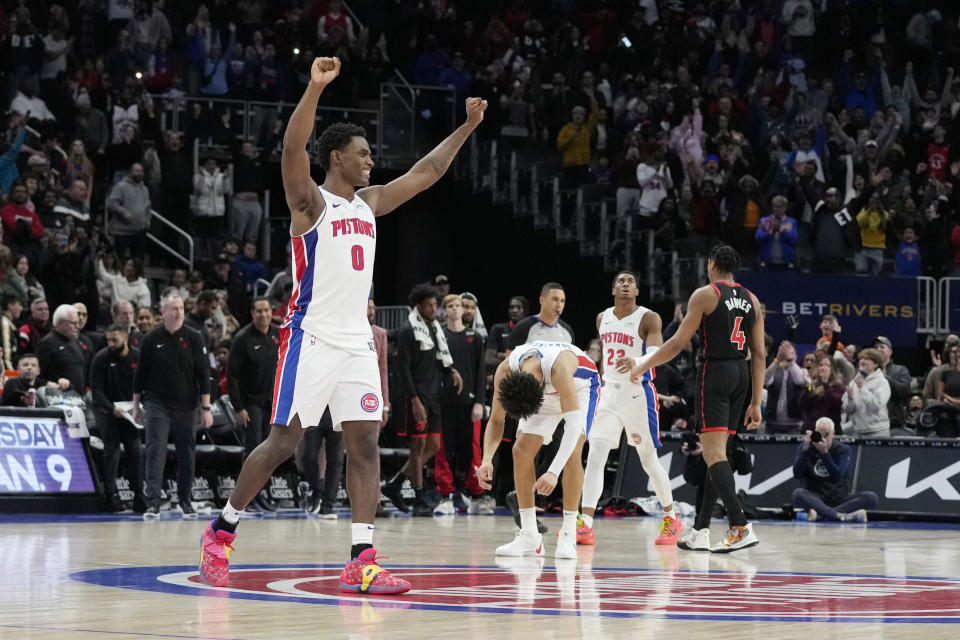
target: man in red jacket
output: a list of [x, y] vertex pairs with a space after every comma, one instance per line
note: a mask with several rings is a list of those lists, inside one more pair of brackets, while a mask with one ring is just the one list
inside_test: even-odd
[[[11, 187], [10, 202], [0, 210], [0, 219], [2, 219], [3, 243], [23, 253], [26, 246], [33, 243], [39, 243], [44, 234], [44, 228], [36, 213], [27, 208], [28, 192], [25, 183], [18, 181]], [[36, 249], [39, 253], [39, 244]]]

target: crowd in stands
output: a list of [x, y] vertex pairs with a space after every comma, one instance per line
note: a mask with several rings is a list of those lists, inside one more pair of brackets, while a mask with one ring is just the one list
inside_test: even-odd
[[[251, 320], [251, 303], [266, 280], [274, 319], [278, 321], [291, 290], [286, 264], [267, 265], [258, 260], [265, 168], [284, 123], [263, 108], [249, 139], [242, 139], [231, 113], [192, 102], [177, 131], [161, 128], [158, 107], [188, 97], [297, 102], [314, 55], [338, 55], [345, 67], [323, 99], [331, 104], [360, 105], [378, 100], [380, 82], [397, 70], [413, 84], [453, 87], [459, 98], [478, 94], [490, 102], [479, 137], [498, 140], [504, 149], [533, 148], [558, 162], [563, 189], [594, 183], [607, 190], [621, 219], [631, 217], [664, 247], [686, 242], [696, 250], [727, 240], [757, 268], [938, 277], [960, 272], [958, 116], [960, 107], [958, 8], [953, 2], [854, 0], [614, 0], [392, 1], [356, 0], [350, 4], [363, 26], [336, 0], [181, 0], [81, 0], [65, 2], [0, 2], [0, 102], [5, 108], [0, 135], [0, 341], [5, 369], [19, 372], [21, 387], [3, 393], [3, 403], [27, 404], [26, 389], [49, 384], [82, 393], [89, 385], [89, 362], [106, 345], [105, 326], [122, 328], [132, 348], [157, 325], [161, 290], [172, 287], [184, 300], [186, 324], [201, 331], [209, 354], [212, 397], [226, 393], [230, 339]], [[802, 433], [830, 416], [839, 435], [880, 436], [916, 433], [955, 436], [960, 404], [959, 340], [952, 336], [924, 379], [894, 362], [890, 340], [856, 335], [862, 349], [841, 342], [838, 319], [826, 317], [816, 350], [799, 358], [793, 342], [771, 345], [765, 381], [767, 430]], [[664, 428], [690, 429], [695, 418], [695, 346], [656, 376]], [[197, 271], [179, 269], [147, 242], [156, 211], [197, 238]], [[192, 141], [203, 134], [230, 151], [193, 162]], [[144, 277], [145, 265], [170, 267], [169, 281], [161, 285]], [[56, 341], [69, 343], [74, 362], [59, 362], [51, 356]], [[450, 403], [473, 418], [478, 391]], [[483, 329], [479, 314], [462, 313], [465, 330]], [[516, 296], [498, 335], [518, 321]], [[451, 481], [463, 490], [463, 458], [457, 459]], [[485, 343], [488, 373], [500, 351]], [[476, 310], [477, 299], [463, 298], [464, 311]], [[448, 301], [438, 298], [440, 321]]]

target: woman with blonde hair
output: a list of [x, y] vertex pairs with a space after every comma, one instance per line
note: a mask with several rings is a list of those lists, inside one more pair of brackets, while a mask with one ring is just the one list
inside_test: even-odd
[[807, 387], [801, 394], [799, 402], [803, 416], [803, 422], [802, 431], [814, 431], [817, 420], [824, 417], [830, 418], [834, 423], [837, 435], [842, 432], [841, 423], [843, 396], [846, 390], [839, 377], [834, 367], [834, 362], [830, 355], [822, 353], [816, 356], [815, 363], [810, 373]]
[[93, 190], [95, 169], [93, 164], [85, 152], [85, 146], [83, 140], [75, 139], [71, 144], [69, 153], [66, 162], [66, 166], [63, 175], [63, 187], [68, 190], [75, 180], [82, 180], [87, 186], [87, 191], [86, 204], [89, 205]]

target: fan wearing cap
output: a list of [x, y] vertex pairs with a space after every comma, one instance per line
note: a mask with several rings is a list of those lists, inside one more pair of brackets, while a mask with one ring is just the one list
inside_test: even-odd
[[880, 368], [889, 383], [891, 395], [888, 405], [888, 414], [892, 427], [902, 426], [905, 416], [905, 408], [910, 396], [911, 375], [905, 366], [894, 363], [892, 359], [893, 349], [891, 339], [879, 335], [874, 341], [874, 348], [880, 356]]

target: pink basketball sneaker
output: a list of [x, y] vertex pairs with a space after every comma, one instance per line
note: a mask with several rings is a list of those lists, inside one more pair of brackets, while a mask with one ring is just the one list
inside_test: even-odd
[[233, 548], [232, 544], [237, 534], [221, 530], [215, 531], [212, 527], [214, 520], [205, 528], [201, 540], [201, 557], [199, 565], [200, 574], [214, 586], [225, 586], [229, 578], [229, 558]]
[[360, 553], [358, 558], [347, 563], [340, 576], [339, 589], [344, 592], [383, 595], [391, 595], [403, 593], [411, 589], [411, 584], [406, 580], [395, 577], [378, 565], [377, 560], [385, 557], [377, 558], [375, 549], [369, 548]]

